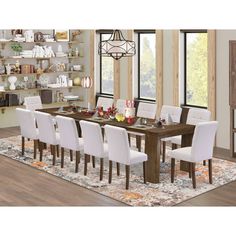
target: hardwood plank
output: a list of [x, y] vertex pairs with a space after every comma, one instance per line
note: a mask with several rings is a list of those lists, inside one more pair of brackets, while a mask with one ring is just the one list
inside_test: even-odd
[[96, 88], [95, 71], [95, 38], [95, 30], [90, 30], [90, 67], [89, 65], [90, 71], [90, 77], [91, 77], [93, 81], [92, 86], [89, 90], [89, 101], [92, 107], [94, 108], [96, 105]]
[[120, 98], [120, 61], [118, 60], [114, 60], [114, 99], [115, 101]]
[[179, 30], [173, 30], [172, 35], [172, 40], [173, 58], [173, 105], [177, 106], [181, 105], [179, 103]]
[[207, 30], [208, 40], [208, 110], [212, 111], [211, 112], [211, 119], [214, 120], [216, 119], [216, 31], [214, 30]]
[[[135, 57], [129, 57], [127, 58], [128, 62], [128, 68], [127, 85], [127, 98], [128, 100], [132, 100], [134, 99], [133, 92], [133, 58]], [[133, 40], [133, 36], [134, 36], [133, 30], [127, 30], [127, 39], [132, 40]]]
[[156, 92], [157, 110], [157, 117], [159, 117], [163, 103], [163, 30], [156, 30], [156, 84], [157, 84], [156, 88]]
[[125, 204], [84, 188], [52, 175], [3, 156], [0, 156], [0, 187], [1, 191], [0, 198], [0, 205], [19, 205], [24, 206], [28, 205], [35, 206], [65, 206], [63, 205], [73, 206], [124, 206]]

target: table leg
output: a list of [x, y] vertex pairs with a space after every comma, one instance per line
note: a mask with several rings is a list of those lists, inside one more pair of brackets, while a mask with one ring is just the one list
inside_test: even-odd
[[161, 143], [161, 139], [151, 134], [146, 134], [145, 137], [145, 151], [148, 156], [148, 160], [146, 166], [146, 170], [147, 182], [155, 183], [159, 183], [160, 167], [160, 155]]
[[[187, 147], [192, 145], [192, 140], [193, 134], [184, 134], [186, 135], [182, 135], [182, 138], [181, 147]], [[180, 161], [180, 170], [184, 171], [189, 172], [189, 163], [185, 161]]]

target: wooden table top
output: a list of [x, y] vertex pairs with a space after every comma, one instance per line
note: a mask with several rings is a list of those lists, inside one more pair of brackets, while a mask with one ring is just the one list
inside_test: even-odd
[[103, 125], [107, 124], [125, 128], [130, 131], [142, 133], [146, 134], [155, 135], [162, 138], [164, 137], [168, 137], [177, 135], [188, 134], [192, 134], [194, 130], [195, 126], [181, 123], [174, 123], [162, 126], [163, 127], [156, 127], [154, 121], [149, 121], [147, 125], [140, 127], [133, 125], [129, 124], [125, 121], [121, 122], [115, 121], [117, 120], [106, 119], [98, 117], [93, 117], [93, 113], [89, 113], [84, 110], [82, 110], [82, 112], [75, 111], [77, 112], [71, 111], [70, 112], [69, 107], [63, 107], [63, 112], [58, 111], [59, 107], [57, 108], [52, 108], [40, 109], [39, 111], [45, 112], [50, 114], [54, 116], [59, 115], [60, 115], [73, 118], [77, 121], [84, 120], [95, 122], [100, 124]]

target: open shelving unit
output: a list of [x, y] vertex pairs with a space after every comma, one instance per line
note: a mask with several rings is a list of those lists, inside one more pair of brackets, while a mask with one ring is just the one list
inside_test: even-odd
[[[84, 51], [79, 50], [79, 56], [71, 55], [69, 54], [69, 50], [75, 49], [77, 46], [80, 50], [80, 43], [84, 45], [84, 41], [80, 39], [80, 35], [78, 40], [68, 41], [61, 41], [39, 42], [19, 42], [11, 40], [4, 41], [0, 41], [0, 48], [4, 55], [0, 57], [0, 65], [14, 64], [18, 60], [22, 64], [39, 65], [45, 70], [39, 74], [35, 71], [32, 73], [22, 73], [0, 74], [0, 84], [3, 83], [5, 87], [5, 91], [0, 91], [0, 97], [5, 97], [6, 94], [19, 94], [27, 92], [32, 92], [36, 94], [43, 90], [48, 90], [57, 91], [59, 90], [63, 92], [66, 88], [68, 92], [72, 92], [72, 89], [76, 89], [81, 88], [80, 86], [62, 87], [35, 87], [34, 84], [35, 81], [39, 80], [40, 76], [44, 75], [54, 79], [59, 75], [67, 75], [68, 78], [73, 80], [75, 78], [84, 76], [85, 71], [84, 56]], [[46, 45], [50, 45], [54, 50], [59, 44], [63, 46], [64, 52], [68, 55], [60, 57], [18, 57], [12, 56], [12, 51], [10, 51], [10, 45], [13, 43], [18, 43], [22, 46], [23, 50], [26, 49], [28, 50], [36, 45], [42, 46]], [[7, 78], [10, 76], [16, 76], [21, 88], [17, 88], [16, 90], [9, 90], [5, 85], [8, 83]], [[55, 70], [55, 67], [52, 71], [48, 71], [48, 68], [52, 65], [59, 63], [65, 63], [69, 66], [64, 70]], [[26, 89], [21, 87], [23, 80], [22, 80], [24, 76], [30, 77], [33, 86]], [[5, 110], [13, 108], [18, 106], [4, 106], [0, 108], [3, 114]], [[82, 68], [79, 70], [71, 70], [71, 67], [76, 64], [80, 64]], [[43, 68], [43, 61], [47, 61], [46, 63], [47, 69]], [[53, 105], [59, 105], [58, 101], [50, 104]], [[72, 33], [72, 31], [69, 32]]]

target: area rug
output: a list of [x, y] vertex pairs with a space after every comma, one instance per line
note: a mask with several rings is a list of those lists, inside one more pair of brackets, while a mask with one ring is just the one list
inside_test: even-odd
[[133, 206], [172, 206], [228, 183], [236, 179], [236, 163], [231, 162], [219, 159], [213, 158], [213, 184], [209, 184], [208, 177], [208, 168], [199, 163], [196, 168], [197, 189], [192, 189], [192, 182], [187, 173], [179, 170], [179, 164], [177, 161], [176, 170], [176, 175], [175, 182], [171, 184], [170, 177], [170, 159], [166, 158], [166, 163], [161, 163], [160, 172], [160, 183], [156, 184], [149, 183], [145, 184], [143, 183], [142, 164], [131, 166], [130, 189], [125, 191], [125, 177], [124, 168], [122, 165], [120, 176], [116, 176], [116, 169], [114, 164], [112, 184], [108, 184], [108, 161], [105, 159], [104, 168], [104, 177], [103, 181], [99, 181], [99, 160], [96, 160], [96, 166], [94, 169], [91, 163], [89, 163], [87, 176], [83, 175], [84, 160], [83, 159], [83, 152], [81, 155], [81, 161], [79, 165], [79, 173], [75, 173], [75, 163], [70, 161], [71, 160], [67, 152], [65, 156], [65, 162], [63, 170], [60, 166], [60, 158], [58, 158], [55, 166], [52, 165], [52, 157], [48, 149], [44, 151], [43, 162], [39, 162], [39, 153], [37, 159], [33, 159], [33, 142], [26, 142], [26, 149], [24, 157], [21, 154], [21, 136], [8, 137], [0, 140], [0, 154], [28, 165], [84, 187], [88, 189]]

